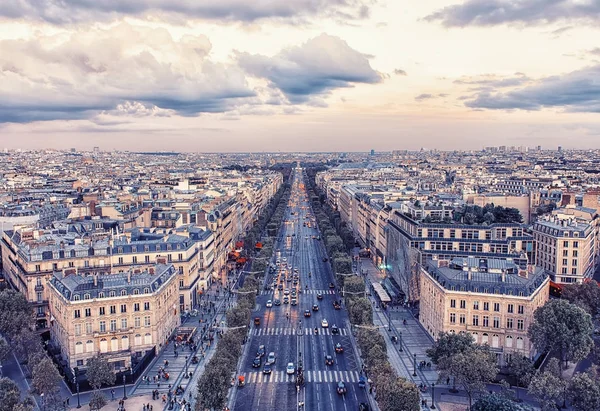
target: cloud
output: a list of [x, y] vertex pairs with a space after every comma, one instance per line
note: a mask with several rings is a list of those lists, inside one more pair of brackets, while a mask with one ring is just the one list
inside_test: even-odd
[[415, 99], [417, 101], [421, 101], [429, 99], [435, 98], [435, 96], [431, 94], [427, 93], [426, 93], [416, 96]]
[[58, 24], [112, 20], [121, 16], [128, 16], [145, 18], [158, 16], [165, 17], [171, 16], [180, 19], [208, 19], [212, 20], [252, 22], [264, 19], [279, 19], [301, 22], [317, 17], [325, 17], [343, 21], [352, 20], [362, 20], [368, 18], [370, 14], [369, 6], [375, 2], [368, 0], [272, 0], [267, 1], [229, 0], [153, 0], [149, 1], [129, 0], [21, 0], [17, 1], [0, 1], [0, 16], [11, 19], [30, 19]]
[[41, 34], [29, 40], [0, 40], [0, 122], [26, 122], [42, 120], [90, 118], [103, 111], [135, 116], [176, 114], [190, 117], [205, 112], [224, 112], [236, 106], [253, 102], [257, 94], [248, 85], [244, 73], [237, 67], [214, 62], [207, 58], [212, 46], [205, 36], [184, 36], [176, 42], [165, 29], [141, 28], [122, 23], [107, 30], [96, 28], [85, 31], [73, 31], [67, 36], [45, 36]]
[[600, 56], [600, 48], [597, 47], [597, 48], [592, 49], [587, 51], [587, 53], [588, 53], [595, 56]]
[[598, 24], [600, 20], [600, 2], [596, 0], [466, 0], [463, 4], [449, 6], [439, 10], [424, 18], [428, 21], [440, 21], [445, 27], [488, 26], [492, 26], [504, 24], [545, 24], [563, 21], [574, 21], [591, 24]]
[[407, 76], [407, 72], [405, 70], [399, 69], [395, 69], [394, 72], [394, 74], [402, 76]]
[[452, 83], [462, 85], [476, 85], [488, 88], [500, 88], [520, 86], [530, 81], [531, 79], [522, 73], [515, 73], [514, 76], [508, 77], [502, 77], [494, 75], [468, 76], [459, 78]]
[[484, 91], [476, 94], [465, 102], [466, 107], [489, 109], [504, 109], [539, 110], [543, 108], [559, 108], [569, 112], [589, 112], [600, 113], [600, 65], [597, 65], [562, 75], [543, 78], [529, 85], [518, 89], [505, 92], [496, 92]]
[[382, 81], [382, 75], [373, 69], [365, 55], [353, 49], [342, 39], [324, 33], [308, 41], [300, 46], [289, 48], [272, 57], [261, 55], [237, 52], [237, 58], [240, 66], [253, 76], [268, 80], [270, 87], [280, 89], [290, 104], [307, 104], [319, 106], [325, 106], [323, 98], [327, 96], [335, 89], [351, 87], [356, 84], [363, 83], [374, 84]]

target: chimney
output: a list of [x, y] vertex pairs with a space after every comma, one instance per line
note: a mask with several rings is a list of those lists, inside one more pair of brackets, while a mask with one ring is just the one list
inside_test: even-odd
[[98, 285], [98, 275], [99, 274], [95, 273], [93, 275], [93, 281], [94, 287], [97, 287]]
[[127, 283], [130, 284], [131, 282], [132, 271], [130, 270], [128, 270], [127, 273]]
[[506, 271], [507, 270], [503, 269], [501, 271], [501, 280], [502, 282], [506, 282]]

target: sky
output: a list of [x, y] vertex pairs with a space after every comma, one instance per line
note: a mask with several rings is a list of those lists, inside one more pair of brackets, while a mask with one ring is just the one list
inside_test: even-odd
[[600, 148], [600, 0], [253, 0], [24, 0], [0, 2], [0, 149], [90, 149], [96, 145], [103, 150], [210, 152], [283, 151], [381, 151], [428, 148], [444, 150], [473, 149], [497, 145], [578, 148]]

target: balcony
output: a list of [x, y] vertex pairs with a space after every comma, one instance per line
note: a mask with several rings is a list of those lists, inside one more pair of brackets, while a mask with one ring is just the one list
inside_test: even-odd
[[35, 285], [34, 290], [37, 292], [42, 291], [44, 290], [44, 286], [40, 284], [41, 285]]

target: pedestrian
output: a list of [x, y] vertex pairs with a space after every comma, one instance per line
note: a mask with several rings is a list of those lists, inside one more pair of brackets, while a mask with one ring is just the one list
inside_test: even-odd
[[114, 389], [111, 389], [111, 394], [113, 402], [115, 399], [115, 393]]
[[446, 381], [446, 385], [449, 385], [450, 379], [450, 377], [447, 377]]

